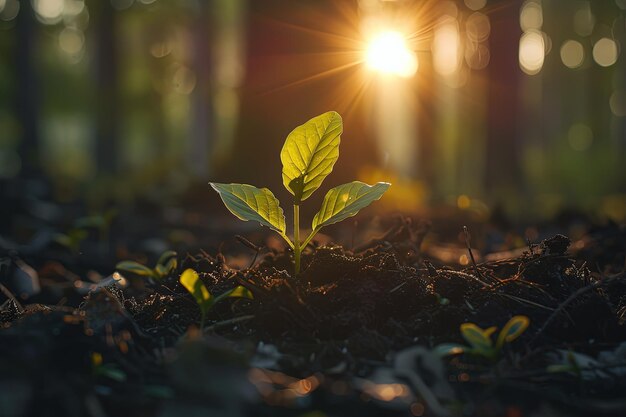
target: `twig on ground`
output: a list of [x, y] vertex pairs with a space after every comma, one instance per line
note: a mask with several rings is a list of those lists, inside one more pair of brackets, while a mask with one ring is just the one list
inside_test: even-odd
[[240, 235], [235, 235], [235, 237], [241, 244], [254, 251], [256, 253], [255, 254], [249, 266], [248, 265], [248, 269], [251, 269], [254, 265], [260, 253], [264, 248], [264, 247], [256, 245], [244, 237]]
[[230, 325], [239, 323], [251, 320], [256, 316], [253, 315], [247, 315], [243, 316], [237, 317], [230, 319], [221, 321], [214, 324], [210, 326], [204, 328], [203, 333], [207, 333]]
[[469, 253], [472, 264], [475, 272], [478, 278], [480, 278], [480, 281], [484, 283], [484, 278], [478, 268], [471, 247], [470, 242], [470, 235], [467, 226], [463, 226], [463, 228], [465, 239], [466, 246]]
[[19, 312], [21, 313], [25, 310], [21, 304], [13, 294], [4, 285], [0, 284], [0, 291], [9, 299], [14, 302]]
[[440, 273], [444, 273], [442, 274], [448, 273], [455, 274], [463, 277], [472, 279], [476, 281], [485, 287], [489, 287], [490, 285], [485, 282], [478, 277], [461, 271], [449, 270], [440, 270]]
[[547, 328], [566, 307], [579, 297], [586, 293], [596, 289], [613, 281], [625, 277], [622, 275], [615, 275], [617, 276], [605, 277], [585, 287], [579, 289], [573, 293], [563, 302], [558, 306], [529, 342], [531, 346]]

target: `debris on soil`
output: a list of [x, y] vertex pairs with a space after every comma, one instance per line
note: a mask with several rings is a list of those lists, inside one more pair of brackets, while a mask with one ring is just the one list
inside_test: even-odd
[[[18, 266], [2, 267], [0, 318], [0, 384], [0, 408], [4, 415], [110, 415], [169, 416], [198, 413], [235, 416], [306, 415], [371, 415], [541, 415], [551, 409], [551, 415], [625, 415], [626, 382], [626, 229], [617, 227], [593, 230], [583, 240], [572, 242], [565, 235], [556, 235], [514, 257], [456, 267], [445, 266], [422, 251], [424, 237], [431, 225], [403, 219], [382, 236], [349, 250], [337, 245], [309, 247], [304, 255], [302, 274], [292, 277], [290, 253], [266, 249], [240, 237], [241, 244], [256, 253], [249, 268], [231, 269], [223, 256], [202, 252], [181, 257], [178, 268], [160, 282], [127, 276], [105, 281], [111, 285], [93, 285], [84, 297], [75, 295], [84, 280], [75, 280], [69, 288], [59, 290], [63, 277], [42, 279], [40, 294], [14, 296], [13, 275]], [[502, 326], [516, 314], [530, 318], [530, 327], [518, 340], [506, 346], [495, 363], [469, 354], [442, 357], [436, 353], [438, 345], [464, 342], [458, 327], [469, 321], [484, 329]], [[194, 268], [211, 293], [218, 294], [242, 284], [254, 294], [254, 299], [227, 299], [208, 312], [206, 329], [199, 330], [200, 312], [192, 297], [177, 280], [185, 268]]]

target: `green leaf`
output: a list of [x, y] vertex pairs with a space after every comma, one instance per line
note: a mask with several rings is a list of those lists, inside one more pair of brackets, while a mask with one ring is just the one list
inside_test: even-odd
[[202, 311], [205, 312], [210, 308], [213, 303], [213, 297], [200, 279], [198, 273], [192, 269], [186, 269], [181, 275], [179, 281], [193, 296]]
[[223, 293], [216, 297], [215, 302], [216, 303], [226, 298], [243, 298], [254, 299], [254, 298], [250, 290], [245, 287], [240, 285], [230, 290]]
[[333, 188], [328, 191], [322, 203], [321, 209], [315, 216], [312, 223], [313, 230], [317, 230], [325, 226], [336, 223], [353, 216], [376, 200], [380, 199], [390, 185], [389, 183], [380, 182], [372, 186], [358, 181], [350, 182]]
[[177, 258], [173, 257], [175, 258], [168, 259], [170, 260], [164, 265], [166, 272], [166, 274], [168, 274], [175, 269], [178, 265]]
[[502, 329], [498, 336], [496, 348], [501, 349], [505, 342], [509, 343], [518, 338], [528, 327], [530, 323], [529, 317], [524, 316], [521, 315], [512, 317]]
[[479, 351], [486, 351], [491, 349], [493, 344], [490, 335], [492, 332], [491, 328], [486, 330], [482, 329], [473, 323], [465, 323], [460, 326], [461, 333], [464, 339], [475, 349]]
[[157, 264], [154, 269], [153, 271], [155, 275], [158, 279], [161, 279], [167, 276], [168, 272], [165, 266], [161, 264]]
[[145, 266], [133, 261], [123, 261], [116, 264], [116, 269], [124, 271], [133, 273], [137, 275], [144, 276], [150, 276], [150, 277], [154, 276], [154, 271], [151, 269]]
[[261, 189], [247, 184], [231, 184], [209, 183], [219, 194], [228, 210], [241, 220], [247, 221], [254, 220], [284, 235], [286, 229], [284, 213], [277, 200], [274, 196], [271, 191], [266, 188]]
[[284, 186], [294, 195], [296, 204], [306, 199], [317, 189], [332, 170], [339, 155], [340, 136], [343, 131], [343, 125], [341, 117], [337, 112], [331, 111], [318, 116], [295, 128], [288, 136], [281, 151], [280, 157], [283, 165], [282, 176]]
[[172, 258], [177, 256], [177, 252], [173, 251], [170, 250], [163, 253], [159, 258], [157, 262], [157, 264], [160, 264], [165, 266], [166, 262]]

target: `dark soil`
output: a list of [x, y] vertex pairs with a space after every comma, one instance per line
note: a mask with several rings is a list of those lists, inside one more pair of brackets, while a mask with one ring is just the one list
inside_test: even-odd
[[[218, 252], [179, 255], [179, 268], [159, 283], [128, 274], [123, 282], [78, 279], [59, 262], [33, 256], [42, 288], [26, 298], [12, 296], [29, 292], [16, 286], [16, 277], [23, 285], [33, 274], [17, 252], [7, 252], [3, 259], [0, 303], [0, 416], [283, 416], [451, 415], [510, 416], [626, 415], [626, 230], [615, 225], [592, 229], [574, 244], [561, 234], [518, 252], [520, 256], [449, 267], [430, 253], [424, 239], [428, 226], [403, 219], [380, 238], [366, 241], [351, 251], [335, 245], [308, 248], [303, 260], [303, 273], [292, 278], [290, 254], [276, 249], [244, 247], [244, 251], [262, 251], [251, 268], [233, 269]], [[464, 343], [459, 330], [461, 323], [472, 322], [483, 328], [503, 325], [516, 314], [530, 317], [529, 330], [506, 347], [495, 361], [468, 354], [450, 357], [436, 356], [434, 348], [443, 343]], [[228, 299], [211, 310], [203, 334], [198, 330], [199, 308], [177, 279], [185, 268], [194, 268], [214, 295], [242, 284], [254, 293], [254, 300]]]

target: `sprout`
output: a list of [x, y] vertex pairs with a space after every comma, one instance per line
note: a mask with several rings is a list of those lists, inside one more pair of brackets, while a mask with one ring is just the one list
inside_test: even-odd
[[310, 197], [312, 193], [320, 187], [324, 179], [330, 174], [339, 155], [339, 147], [343, 126], [341, 117], [337, 112], [331, 111], [318, 116], [295, 128], [288, 136], [284, 144], [280, 155], [283, 166], [282, 171], [283, 184], [293, 196], [293, 214], [294, 220], [293, 241], [287, 236], [284, 212], [274, 194], [268, 188], [259, 188], [245, 184], [231, 184], [209, 183], [219, 194], [228, 210], [238, 218], [245, 221], [254, 220], [276, 231], [294, 251], [295, 274], [299, 274], [301, 252], [321, 228], [341, 221], [356, 214], [374, 201], [379, 199], [389, 187], [390, 183], [380, 182], [371, 186], [362, 182], [355, 181], [332, 188], [327, 192], [319, 212], [314, 216], [310, 234], [301, 241], [299, 210], [301, 202]]

